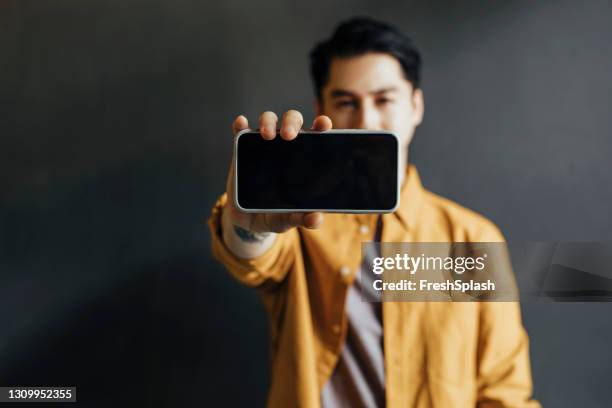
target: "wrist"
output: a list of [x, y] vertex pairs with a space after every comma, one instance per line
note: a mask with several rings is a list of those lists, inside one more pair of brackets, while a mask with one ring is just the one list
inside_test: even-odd
[[253, 232], [235, 223], [230, 214], [230, 210], [225, 206], [222, 211], [221, 218], [221, 235], [226, 246], [236, 255], [242, 258], [253, 258], [260, 255], [272, 246], [275, 241], [277, 234], [272, 232]]

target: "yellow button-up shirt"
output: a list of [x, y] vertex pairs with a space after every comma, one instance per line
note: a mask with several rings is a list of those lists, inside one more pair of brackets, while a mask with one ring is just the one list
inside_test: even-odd
[[[347, 291], [362, 260], [360, 243], [373, 239], [377, 214], [326, 214], [323, 225], [318, 229], [295, 228], [278, 235], [272, 247], [262, 256], [249, 260], [238, 258], [226, 248], [220, 232], [220, 214], [227, 198], [224, 194], [215, 205], [209, 220], [213, 254], [237, 280], [258, 290], [270, 320], [271, 382], [268, 398], [268, 407], [319, 407], [322, 389], [338, 361], [346, 337], [347, 321], [344, 308]], [[387, 407], [539, 407], [538, 403], [530, 399], [532, 389], [527, 336], [521, 322], [519, 303], [513, 302], [384, 302], [382, 306], [383, 318], [383, 338]], [[423, 188], [415, 166], [409, 165], [400, 197], [400, 205], [396, 212], [382, 215], [382, 242], [500, 242], [504, 238], [495, 225], [482, 216]]]

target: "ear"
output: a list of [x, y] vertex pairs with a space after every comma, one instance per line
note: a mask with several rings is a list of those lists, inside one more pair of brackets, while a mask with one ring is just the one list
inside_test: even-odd
[[413, 122], [415, 127], [421, 124], [423, 119], [424, 113], [424, 99], [422, 90], [420, 88], [413, 90], [412, 94], [413, 116]]

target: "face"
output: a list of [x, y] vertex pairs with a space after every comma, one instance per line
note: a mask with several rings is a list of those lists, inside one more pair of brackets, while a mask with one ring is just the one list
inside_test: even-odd
[[402, 163], [406, 163], [407, 150], [415, 129], [422, 122], [423, 112], [423, 96], [420, 89], [413, 90], [411, 83], [405, 78], [399, 61], [391, 55], [384, 53], [368, 53], [359, 56], [333, 59], [330, 66], [329, 80], [322, 90], [322, 101], [317, 102], [316, 109], [318, 113], [327, 115], [332, 119], [333, 127], [340, 129], [352, 129], [388, 130], [395, 132], [401, 140]]

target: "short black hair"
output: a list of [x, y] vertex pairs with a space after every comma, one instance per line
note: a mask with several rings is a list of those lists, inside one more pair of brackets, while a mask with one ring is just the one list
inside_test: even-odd
[[330, 38], [316, 44], [310, 53], [310, 69], [314, 84], [315, 92], [318, 99], [322, 101], [322, 89], [328, 81], [330, 65], [333, 57], [348, 57], [361, 55], [370, 52], [378, 52], [387, 53], [396, 58], [401, 65], [405, 77], [412, 85], [414, 89], [419, 88], [420, 82], [421, 56], [412, 39], [395, 27], [368, 17], [354, 17], [339, 24]]

